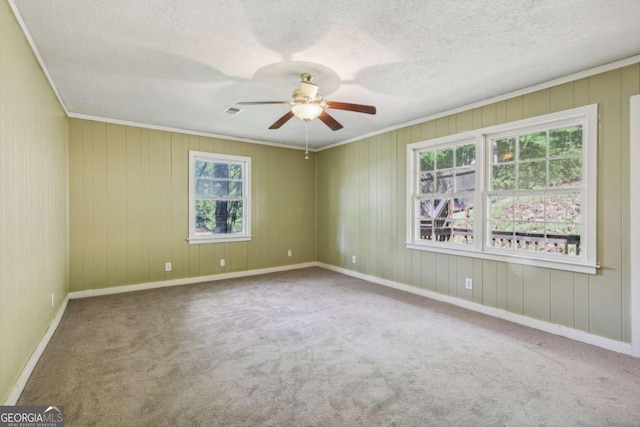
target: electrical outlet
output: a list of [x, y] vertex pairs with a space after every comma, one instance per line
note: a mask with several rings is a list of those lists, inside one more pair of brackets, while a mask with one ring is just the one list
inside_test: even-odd
[[166, 262], [165, 265], [165, 272], [169, 272], [172, 271], [172, 263], [170, 262]]
[[225, 260], [226, 259], [220, 259], [220, 266], [223, 267], [224, 267], [226, 263]]
[[291, 257], [292, 255], [292, 251], [290, 248], [288, 251], [288, 257]]
[[357, 262], [356, 255], [352, 255], [352, 263], [355, 264]]
[[465, 288], [469, 290], [471, 290], [473, 287], [472, 283], [472, 279], [470, 278], [466, 278], [465, 281]]

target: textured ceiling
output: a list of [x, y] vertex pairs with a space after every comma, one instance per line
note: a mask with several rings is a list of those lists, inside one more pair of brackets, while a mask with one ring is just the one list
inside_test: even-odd
[[309, 146], [318, 147], [364, 135], [433, 114], [640, 53], [640, 0], [490, 0], [426, 1], [350, 0], [297, 2], [289, 0], [184, 1], [78, 0], [13, 0], [69, 113], [294, 145], [304, 144], [304, 122], [294, 118], [277, 131], [267, 128], [288, 110], [288, 105], [247, 106], [235, 117], [221, 112], [238, 101], [289, 100], [302, 72], [311, 72], [326, 99], [377, 106], [376, 116], [336, 110], [329, 111], [345, 128], [334, 133], [318, 120], [309, 123]]

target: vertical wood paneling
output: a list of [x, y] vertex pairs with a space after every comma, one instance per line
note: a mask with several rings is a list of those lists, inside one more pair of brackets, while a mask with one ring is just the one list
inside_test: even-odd
[[436, 291], [440, 293], [447, 294], [449, 293], [449, 255], [437, 253], [436, 260]]
[[507, 122], [507, 102], [505, 101], [501, 101], [496, 104], [496, 124], [501, 124]]
[[550, 270], [536, 267], [523, 266], [523, 299], [524, 303], [523, 312], [526, 316], [546, 321], [550, 321], [550, 312], [551, 304], [550, 297], [551, 293]]
[[421, 268], [422, 276], [421, 287], [428, 290], [433, 291], [437, 291], [437, 266], [436, 261], [437, 257], [435, 253], [431, 252], [424, 252], [424, 250], [421, 254]]
[[[473, 114], [471, 110], [469, 110], [456, 114], [457, 118], [456, 122], [457, 126], [456, 132], [459, 133], [469, 131], [473, 129]], [[424, 137], [423, 137], [423, 139], [429, 139]]]
[[147, 211], [147, 216], [149, 223], [149, 277], [151, 282], [164, 280], [164, 243], [163, 230], [164, 232], [163, 219], [164, 213], [163, 211], [164, 181], [163, 177], [165, 156], [164, 147], [164, 133], [160, 131], [152, 130], [149, 133], [149, 195]]
[[[170, 194], [172, 207], [188, 205], [188, 135], [172, 134], [171, 145], [171, 190]], [[172, 263], [172, 272], [174, 277], [184, 277], [188, 275], [189, 259], [188, 243], [184, 240], [188, 233], [188, 211], [184, 209], [174, 209], [172, 211], [171, 226], [170, 259]]]
[[92, 275], [91, 282], [85, 284], [85, 288], [98, 287], [107, 287], [107, 179], [106, 150], [106, 124], [102, 123], [92, 122], [90, 126], [92, 150], [91, 168], [90, 172], [92, 181], [91, 197], [92, 203], [91, 211], [92, 213], [90, 234], [91, 232], [91, 269]]
[[486, 127], [491, 126], [497, 124], [497, 104], [491, 104], [486, 106], [482, 107], [482, 127]]
[[[82, 224], [82, 210], [83, 206], [82, 197], [83, 193], [82, 188], [83, 182], [82, 175], [83, 171], [82, 150], [82, 122], [77, 120], [69, 120], [69, 134], [74, 136], [69, 138], [70, 144], [74, 144], [69, 150], [69, 223], [79, 226]], [[83, 280], [83, 246], [82, 242], [83, 234], [82, 232], [70, 235], [69, 275], [70, 288], [81, 288]]]
[[574, 318], [573, 313], [575, 312], [574, 289], [574, 274], [570, 272], [558, 270], [550, 270], [550, 298], [551, 302], [550, 317], [550, 322], [574, 328]]
[[573, 93], [573, 97], [574, 107], [578, 107], [585, 106], [589, 104], [589, 79], [583, 79], [573, 82], [574, 89]]
[[[404, 283], [411, 283], [411, 258], [403, 243], [403, 237], [406, 233], [406, 216], [397, 209], [391, 210], [395, 215], [394, 221], [395, 227], [393, 241], [393, 246], [397, 255], [396, 272], [394, 280]], [[394, 191], [395, 198], [394, 205], [401, 206], [406, 203], [406, 179], [402, 178], [406, 176], [406, 146], [411, 140], [411, 127], [402, 129], [397, 132], [397, 141], [395, 147], [395, 170], [392, 175], [396, 177]]]
[[513, 98], [506, 100], [506, 121], [509, 122], [519, 120], [524, 117], [523, 106], [523, 96]]
[[[371, 166], [368, 171], [370, 176], [369, 183], [370, 217], [370, 226], [368, 231], [369, 235], [370, 255], [372, 258], [369, 263], [370, 267], [369, 274], [376, 276], [380, 276], [379, 258], [380, 243], [381, 215], [380, 213], [381, 209], [380, 184], [381, 180], [381, 136], [376, 136], [368, 139], [369, 145]], [[320, 257], [320, 250], [317, 256]], [[318, 184], [318, 188], [322, 187]], [[320, 208], [320, 203], [317, 207]]]
[[507, 310], [519, 314], [523, 314], [524, 310], [524, 295], [523, 284], [524, 280], [523, 273], [523, 266], [516, 264], [507, 264], [507, 271], [506, 283], [507, 289]]
[[[189, 277], [196, 277], [201, 276], [200, 269], [200, 252], [202, 245], [194, 244], [189, 246]], [[200, 146], [199, 137], [191, 135], [188, 138], [188, 149], [192, 151], [200, 151]], [[187, 192], [188, 190], [188, 177], [187, 179]], [[188, 165], [188, 154], [186, 161]]]
[[507, 264], [502, 262], [496, 262], [496, 307], [507, 311]]
[[150, 281], [150, 249], [148, 244], [150, 235], [149, 210], [150, 184], [150, 140], [150, 131], [146, 129], [141, 129], [141, 139], [140, 144], [141, 148], [140, 159], [140, 200], [141, 212], [140, 217], [137, 222], [140, 229], [140, 279], [142, 283]]
[[[77, 181], [71, 188], [71, 208], [82, 225], [71, 230], [72, 251], [80, 253], [83, 261], [81, 270], [73, 272], [79, 278], [73, 282], [73, 290], [87, 289], [201, 276], [312, 261], [316, 259], [316, 187], [315, 159], [305, 160], [302, 152], [239, 142], [79, 120], [73, 120], [69, 155]], [[252, 157], [252, 242], [245, 242], [190, 245], [184, 240], [188, 237], [188, 150], [216, 152], [223, 154], [246, 155]], [[164, 262], [172, 262], [172, 272], [164, 272]], [[287, 249], [292, 249], [293, 257], [287, 257]], [[349, 231], [351, 237], [357, 237], [357, 232]], [[220, 266], [220, 259], [225, 259], [225, 266]]]
[[573, 82], [564, 84], [549, 89], [549, 107], [551, 112], [555, 112], [570, 109], [574, 107], [574, 86]]
[[126, 283], [143, 283], [141, 271], [141, 237], [140, 218], [142, 214], [141, 193], [141, 183], [142, 179], [140, 171], [141, 161], [141, 133], [139, 128], [129, 127], [125, 129], [126, 134], [125, 141], [126, 148], [125, 159], [126, 207], [125, 237], [126, 241]]
[[[67, 119], [12, 14], [6, 1], [0, 5], [0, 334], [2, 341], [0, 348], [0, 403], [6, 400], [26, 362], [50, 324], [68, 292], [69, 273], [77, 281], [81, 281], [83, 273], [81, 258], [72, 267], [69, 263], [68, 236], [68, 205], [67, 196], [68, 176], [77, 177], [82, 174], [82, 149], [76, 152], [74, 159], [77, 163], [73, 169], [68, 167], [68, 134], [83, 132], [80, 126], [69, 128]], [[71, 214], [77, 217], [82, 208], [82, 189], [74, 183], [76, 207]], [[75, 236], [75, 242], [81, 244], [83, 238]], [[74, 253], [83, 254], [81, 248]], [[51, 295], [56, 299], [52, 306]]]
[[370, 175], [373, 165], [369, 156], [370, 140], [366, 140], [357, 144], [358, 152], [358, 196], [359, 200], [358, 207], [358, 232], [355, 238], [359, 239], [358, 243], [361, 261], [359, 271], [367, 274], [371, 274], [371, 267], [373, 260], [372, 248], [370, 244], [370, 219], [372, 211], [369, 188]]
[[531, 93], [523, 96], [523, 113], [524, 117], [532, 117], [549, 113], [550, 107], [550, 97], [549, 90], [545, 89], [540, 91]]
[[[86, 289], [88, 285], [93, 283], [93, 225], [93, 167], [92, 124], [87, 122], [80, 122], [82, 127], [82, 139], [81, 144], [70, 144], [70, 149], [76, 149], [81, 145], [82, 153], [82, 184], [79, 189], [82, 191], [81, 200], [82, 205], [80, 211], [82, 216], [79, 223], [82, 234], [82, 281], [75, 286], [72, 282], [70, 290], [81, 290]], [[71, 228], [72, 242], [73, 240], [74, 228]], [[77, 138], [77, 134], [69, 136]], [[77, 156], [69, 157], [75, 160]], [[78, 189], [75, 186], [70, 189]]]
[[602, 269], [595, 275], [589, 276], [590, 300], [590, 332], [617, 340], [622, 339], [622, 306], [621, 260], [622, 256], [620, 244], [622, 236], [621, 217], [621, 120], [620, 70], [615, 70], [589, 78], [589, 101], [599, 103], [600, 127], [598, 154], [598, 171], [606, 180], [598, 179], [598, 217], [610, 219], [599, 222], [597, 229], [597, 252]]
[[452, 296], [457, 296], [457, 269], [458, 259], [465, 259], [463, 258], [452, 255], [448, 255], [449, 260], [448, 265], [449, 266], [448, 281], [449, 287], [448, 294]]
[[483, 300], [484, 291], [483, 274], [484, 267], [483, 260], [475, 258], [477, 259], [473, 259], [473, 301], [482, 304]]
[[[469, 290], [465, 288], [465, 279], [467, 278], [474, 279], [474, 263], [472, 258], [460, 257], [456, 257], [455, 272], [454, 276], [455, 280], [454, 285], [455, 289], [455, 293], [452, 294], [464, 299], [473, 300], [473, 289]], [[475, 284], [479, 287], [479, 282]]]
[[107, 286], [120, 286], [126, 283], [127, 259], [126, 247], [127, 221], [126, 211], [127, 207], [126, 146], [125, 127], [118, 125], [107, 124], [106, 135], [106, 237], [106, 250]]
[[382, 269], [381, 273], [383, 278], [391, 280], [395, 280], [395, 268], [396, 264], [394, 247], [397, 243], [395, 240], [397, 227], [394, 221], [394, 190], [396, 182], [398, 178], [395, 174], [395, 142], [396, 132], [391, 132], [382, 140], [381, 151], [382, 165], [380, 186], [381, 190], [381, 230], [380, 260]]
[[574, 274], [574, 307], [575, 311], [574, 316], [574, 328], [585, 331], [590, 331], [590, 307], [589, 276], [585, 274]]
[[482, 272], [482, 282], [483, 286], [482, 301], [483, 304], [491, 307], [497, 307], [497, 263], [494, 261], [486, 260], [482, 260], [483, 265]]
[[[172, 198], [170, 190], [172, 187], [172, 178], [171, 174], [172, 170], [171, 157], [172, 159], [171, 140], [172, 133], [165, 133], [163, 141], [164, 159], [163, 165], [162, 204], [162, 226], [161, 234], [163, 238], [163, 248], [161, 266], [164, 267], [165, 262], [170, 262], [172, 253]], [[173, 278], [174, 272], [165, 272], [163, 280], [169, 280]]]

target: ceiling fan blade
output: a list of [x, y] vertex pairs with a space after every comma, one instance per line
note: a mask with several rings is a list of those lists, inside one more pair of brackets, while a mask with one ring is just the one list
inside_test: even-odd
[[332, 109], [336, 109], [345, 110], [363, 113], [370, 114], [376, 114], [376, 107], [372, 106], [357, 104], [348, 103], [331, 101], [326, 101], [327, 107]]
[[255, 105], [274, 104], [292, 104], [292, 102], [290, 101], [258, 101], [254, 102], [236, 102], [237, 105]]
[[294, 116], [293, 112], [290, 111], [285, 114], [273, 124], [268, 128], [270, 129], [278, 129], [288, 121]]
[[317, 117], [330, 128], [334, 131], [336, 131], [343, 128], [344, 127], [325, 111], [324, 111]]

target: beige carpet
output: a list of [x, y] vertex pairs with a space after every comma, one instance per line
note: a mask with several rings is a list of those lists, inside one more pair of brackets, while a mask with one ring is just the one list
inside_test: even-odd
[[60, 325], [25, 388], [18, 404], [64, 404], [67, 426], [303, 426], [548, 425], [567, 426], [640, 425], [640, 360], [607, 351], [321, 269], [315, 268], [254, 277], [71, 301]]

